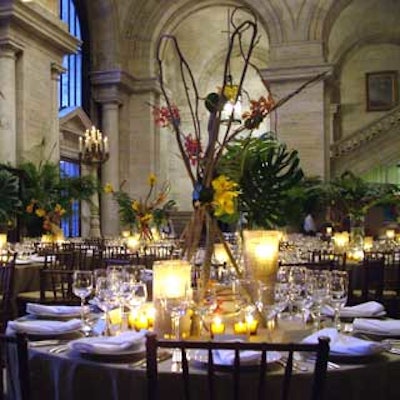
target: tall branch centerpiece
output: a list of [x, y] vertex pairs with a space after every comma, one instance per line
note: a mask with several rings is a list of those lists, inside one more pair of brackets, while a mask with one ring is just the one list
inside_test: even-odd
[[[241, 272], [223, 236], [217, 221], [234, 222], [238, 216], [237, 201], [240, 191], [239, 185], [227, 176], [218, 172], [218, 164], [228, 145], [245, 132], [250, 136], [267, 116], [311, 83], [320, 79], [324, 73], [316, 76], [279, 101], [274, 100], [266, 82], [266, 95], [256, 100], [249, 99], [250, 109], [242, 114], [242, 122], [238, 125], [234, 107], [231, 107], [231, 114], [226, 119], [226, 103], [237, 104], [244, 92], [243, 85], [249, 67], [254, 67], [261, 78], [260, 70], [250, 61], [258, 40], [258, 30], [256, 18], [250, 18], [236, 24], [236, 13], [242, 9], [235, 9], [230, 17], [231, 33], [224, 63], [224, 70], [221, 87], [218, 91], [208, 94], [205, 98], [200, 96], [192, 71], [182, 52], [175, 36], [166, 34], [160, 36], [157, 47], [157, 61], [159, 72], [159, 82], [166, 106], [153, 107], [155, 122], [162, 127], [169, 127], [173, 133], [185, 168], [193, 187], [193, 216], [184, 233], [186, 259], [191, 260], [200, 246], [205, 248], [202, 270], [202, 282], [205, 288], [210, 276], [211, 263], [215, 242], [221, 241], [239, 277]], [[178, 63], [178, 69], [192, 125], [192, 134], [184, 134], [180, 112], [168, 93], [162, 52], [168, 43], [174, 50]], [[233, 86], [230, 71], [230, 65], [234, 47], [239, 49], [242, 63], [238, 83]], [[207, 133], [202, 132], [199, 114], [199, 106], [203, 100], [209, 113]]]

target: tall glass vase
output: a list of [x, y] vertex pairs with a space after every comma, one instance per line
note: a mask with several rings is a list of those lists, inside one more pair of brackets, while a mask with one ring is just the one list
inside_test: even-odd
[[365, 231], [365, 216], [362, 214], [350, 214], [350, 246], [353, 251], [361, 251], [363, 250]]

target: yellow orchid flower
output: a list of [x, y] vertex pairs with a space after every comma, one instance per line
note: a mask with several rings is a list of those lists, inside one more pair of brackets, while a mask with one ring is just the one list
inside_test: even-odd
[[153, 217], [152, 214], [148, 213], [146, 214], [140, 218], [140, 220], [142, 224], [146, 224], [150, 222], [151, 221]]
[[61, 216], [65, 214], [66, 212], [66, 211], [60, 204], [56, 204], [55, 210], [54, 211]]
[[39, 209], [36, 209], [35, 213], [40, 219], [40, 217], [44, 217], [46, 215], [46, 211], [42, 208], [37, 208]]
[[157, 178], [155, 174], [151, 173], [148, 178], [148, 182], [150, 186], [154, 186], [156, 184], [157, 180]]
[[212, 181], [212, 186], [215, 192], [221, 192], [232, 191], [238, 187], [237, 183], [231, 180], [225, 175], [220, 175]]
[[103, 189], [104, 191], [104, 193], [109, 194], [114, 192], [114, 188], [113, 188], [112, 184], [108, 183], [106, 183]]
[[139, 201], [137, 200], [133, 200], [135, 201], [132, 201], [131, 205], [132, 209], [136, 212], [139, 212], [141, 207], [141, 205]]
[[230, 100], [228, 101], [233, 101], [236, 99], [238, 92], [238, 85], [226, 85], [224, 89], [224, 93], [223, 93], [226, 99]]

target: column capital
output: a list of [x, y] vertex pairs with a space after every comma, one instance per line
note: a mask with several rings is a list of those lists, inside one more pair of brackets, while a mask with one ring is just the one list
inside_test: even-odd
[[96, 88], [100, 88], [116, 86], [120, 91], [129, 94], [135, 93], [136, 94], [140, 93], [153, 92], [159, 95], [161, 91], [159, 83], [156, 77], [136, 78], [130, 74], [122, 70], [108, 70], [104, 71], [94, 71], [90, 73], [92, 85]]
[[301, 81], [310, 79], [314, 76], [318, 75], [325, 72], [326, 74], [325, 79], [332, 75], [333, 70], [333, 66], [329, 64], [322, 64], [320, 65], [310, 65], [287, 67], [266, 68], [261, 70], [261, 75], [263, 79], [269, 83], [275, 83], [291, 81]]
[[53, 80], [58, 80], [61, 74], [65, 73], [66, 71], [66, 70], [61, 64], [54, 62], [52, 63], [51, 64], [51, 76]]
[[21, 43], [18, 42], [13, 39], [7, 38], [1, 38], [0, 41], [0, 56], [3, 57], [7, 57], [16, 58], [17, 54], [23, 51], [24, 47]]

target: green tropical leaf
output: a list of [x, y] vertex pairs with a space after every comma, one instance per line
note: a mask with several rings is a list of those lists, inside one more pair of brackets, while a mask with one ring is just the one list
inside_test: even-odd
[[218, 167], [218, 171], [227, 175], [232, 179], [239, 183], [240, 190], [239, 201], [239, 209], [244, 212], [250, 225], [269, 229], [287, 223], [283, 206], [288, 195], [288, 191], [304, 178], [297, 151], [288, 151], [286, 145], [266, 136], [255, 138], [251, 137], [238, 140], [229, 145]]
[[19, 198], [19, 182], [18, 177], [7, 170], [3, 168], [0, 168], [0, 223], [6, 223], [10, 220], [13, 219], [21, 206], [21, 202]]

